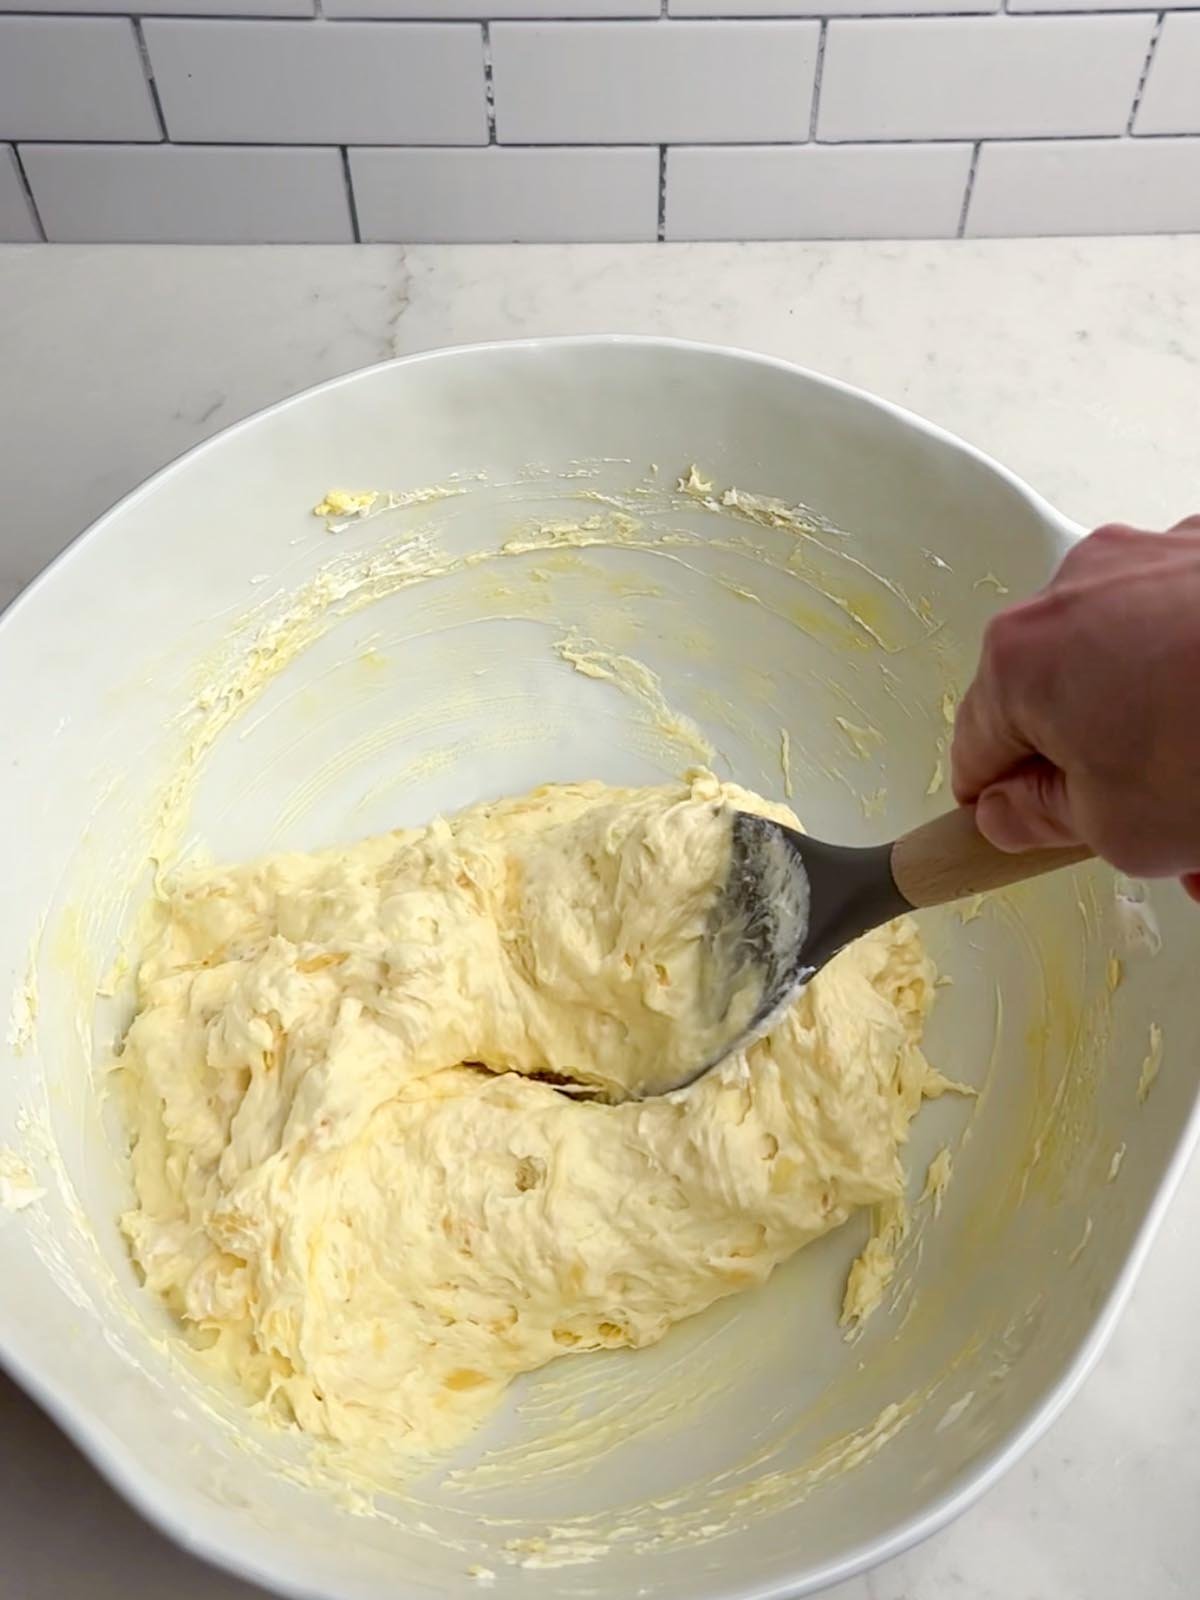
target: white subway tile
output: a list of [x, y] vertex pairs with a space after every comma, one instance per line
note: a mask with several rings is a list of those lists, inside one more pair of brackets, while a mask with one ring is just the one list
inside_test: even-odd
[[1002, 0], [669, 0], [669, 16], [684, 18], [708, 18], [825, 17], [841, 15], [935, 14], [948, 12], [990, 13], [1000, 10]]
[[692, 147], [671, 149], [668, 154], [666, 236], [670, 240], [949, 237], [956, 233], [964, 199], [972, 147], [968, 144], [773, 147], [768, 149]]
[[816, 22], [654, 22], [496, 24], [491, 31], [497, 129], [501, 143], [613, 143], [801, 140], [807, 138], [819, 31]]
[[169, 135], [173, 140], [259, 143], [480, 144], [488, 141], [481, 30], [468, 24], [150, 20], [142, 25]]
[[38, 241], [41, 236], [23, 184], [15, 153], [11, 146], [0, 146], [0, 243], [22, 243]]
[[495, 147], [486, 149], [355, 149], [349, 153], [356, 206], [363, 240], [397, 242], [476, 242], [653, 241], [657, 234], [658, 152], [653, 147], [572, 149]]
[[1136, 135], [1200, 132], [1200, 12], [1170, 15], [1165, 22], [1145, 85], [1134, 127]]
[[1200, 230], [1200, 139], [1119, 139], [990, 144], [982, 148], [967, 220], [967, 236], [989, 236], [1180, 232]]
[[1006, 9], [1013, 13], [1040, 12], [1102, 12], [1143, 10], [1148, 11], [1160, 11], [1173, 5], [1191, 5], [1195, 0], [1008, 0]]
[[331, 17], [382, 17], [447, 20], [453, 18], [487, 20], [519, 18], [610, 18], [659, 17], [661, 0], [325, 0], [324, 15]]
[[68, 17], [4, 17], [0, 17], [0, 138], [35, 139], [159, 140], [161, 134], [131, 21], [127, 20]]
[[819, 139], [832, 141], [1088, 135], [1122, 132], [1129, 118], [1153, 26], [1150, 16], [1008, 17], [834, 21], [828, 26], [817, 133]]
[[22, 146], [22, 156], [48, 239], [55, 242], [300, 243], [352, 242], [354, 237], [340, 151], [333, 149], [246, 147], [236, 148], [56, 144]]
[[243, 16], [313, 16], [315, 9], [313, 0], [135, 0], [57, 0], [0, 0], [0, 12], [59, 13], [68, 10], [73, 13], [136, 15]]

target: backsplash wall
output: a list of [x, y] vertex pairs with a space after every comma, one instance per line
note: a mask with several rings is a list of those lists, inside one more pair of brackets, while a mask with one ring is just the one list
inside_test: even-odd
[[564, 0], [160, 0], [133, 16], [122, 0], [0, 1], [0, 239], [11, 241], [395, 242], [922, 237], [1200, 230], [1200, 11], [1119, 0], [976, 0]]

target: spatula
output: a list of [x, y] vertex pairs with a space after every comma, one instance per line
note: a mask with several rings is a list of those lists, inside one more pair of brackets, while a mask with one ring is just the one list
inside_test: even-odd
[[[1018, 854], [999, 851], [977, 829], [973, 808], [963, 807], [940, 816], [889, 843], [863, 848], [829, 844], [760, 816], [738, 811], [733, 814], [730, 870], [708, 922], [710, 969], [723, 992], [740, 1000], [728, 1006], [729, 1034], [708, 1033], [704, 1058], [675, 1083], [655, 1086], [655, 1094], [683, 1087], [769, 1030], [806, 982], [852, 940], [902, 914], [957, 901], [1079, 863], [1093, 854], [1084, 846], [1040, 849]], [[752, 981], [756, 997], [750, 1010], [745, 998]]]

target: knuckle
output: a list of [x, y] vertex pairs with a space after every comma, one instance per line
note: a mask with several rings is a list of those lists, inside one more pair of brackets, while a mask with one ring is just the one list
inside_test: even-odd
[[1146, 536], [1128, 524], [1109, 523], [1098, 526], [1071, 547], [1063, 558], [1048, 592], [1052, 593], [1065, 582], [1073, 582], [1084, 579], [1101, 568], [1106, 568], [1128, 548], [1131, 542]]
[[986, 663], [994, 669], [1002, 669], [1013, 655], [1013, 626], [1011, 613], [1005, 612], [990, 619], [984, 629], [982, 654]]
[[1039, 598], [996, 615], [987, 624], [984, 632], [982, 658], [993, 682], [1002, 684], [1008, 699], [1018, 690], [1023, 666], [1028, 658], [1032, 641], [1031, 632], [1040, 611], [1044, 609], [1043, 600]]
[[1103, 524], [1094, 529], [1084, 542], [1099, 545], [1120, 545], [1143, 536], [1143, 531], [1129, 525], [1116, 522]]

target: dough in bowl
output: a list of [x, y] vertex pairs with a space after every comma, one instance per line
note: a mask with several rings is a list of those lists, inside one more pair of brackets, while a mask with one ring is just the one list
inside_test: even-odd
[[[591, 782], [547, 787], [353, 845], [183, 876], [157, 905], [121, 1063], [132, 1127], [136, 1204], [122, 1221], [139, 1268], [217, 1367], [272, 1412], [312, 1433], [356, 1446], [431, 1449], [453, 1445], [490, 1411], [510, 1379], [567, 1353], [649, 1344], [717, 1299], [763, 1281], [776, 1264], [862, 1207], [903, 1194], [900, 1148], [922, 1099], [948, 1087], [919, 1048], [935, 975], [907, 919], [857, 941], [811, 983], [771, 1034], [684, 1091], [644, 1101], [618, 1099], [670, 1036], [693, 988], [704, 918], [727, 861], [711, 818], [731, 805], [796, 823], [790, 812], [702, 772], [676, 784], [630, 791]], [[586, 1081], [611, 1099], [580, 1098], [532, 1072]]]

